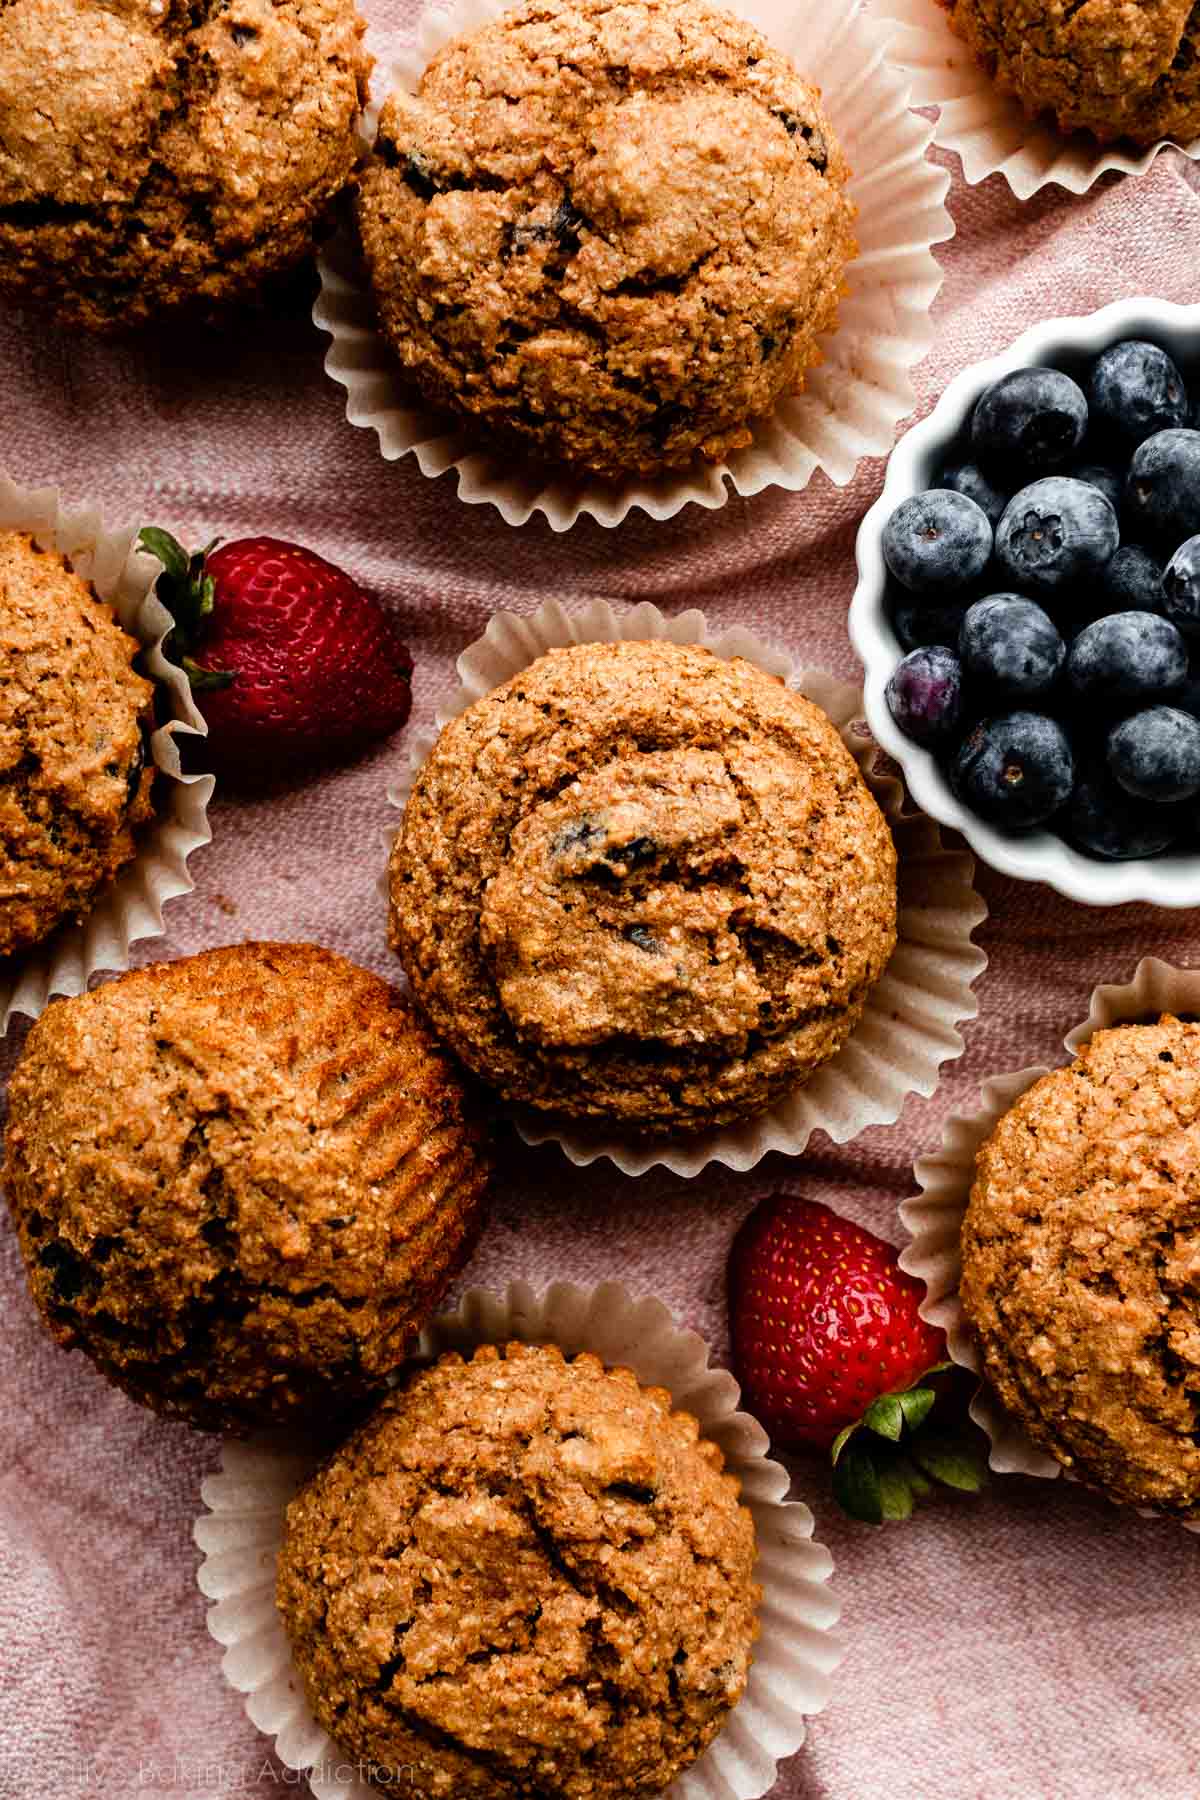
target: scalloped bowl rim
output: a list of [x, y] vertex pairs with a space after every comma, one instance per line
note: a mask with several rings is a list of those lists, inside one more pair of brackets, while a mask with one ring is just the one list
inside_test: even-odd
[[1186, 360], [1200, 363], [1200, 303], [1182, 304], [1146, 297], [1116, 301], [1093, 313], [1045, 320], [1028, 329], [998, 353], [964, 369], [951, 380], [931, 412], [899, 438], [889, 458], [882, 492], [863, 518], [856, 538], [857, 583], [848, 619], [850, 639], [864, 669], [864, 711], [877, 742], [902, 768], [911, 798], [938, 823], [959, 831], [979, 858], [991, 868], [1018, 879], [1042, 881], [1067, 898], [1097, 907], [1144, 901], [1172, 909], [1200, 905], [1200, 854], [1108, 863], [1088, 857], [1046, 830], [1019, 837], [1002, 834], [959, 803], [930, 752], [903, 736], [893, 722], [885, 700], [885, 686], [903, 651], [887, 619], [884, 601], [887, 574], [882, 552], [882, 529], [899, 502], [929, 485], [934, 464], [962, 429], [979, 394], [997, 378], [1020, 367], [1092, 355], [1122, 338], [1144, 336], [1158, 340]]

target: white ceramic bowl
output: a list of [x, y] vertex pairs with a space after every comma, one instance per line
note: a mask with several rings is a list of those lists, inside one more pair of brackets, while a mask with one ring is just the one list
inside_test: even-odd
[[886, 612], [887, 573], [881, 545], [884, 522], [903, 500], [932, 486], [982, 391], [1000, 376], [1027, 365], [1055, 365], [1076, 377], [1103, 348], [1125, 338], [1142, 338], [1158, 343], [1178, 361], [1193, 394], [1200, 390], [1200, 305], [1182, 305], [1147, 298], [1119, 301], [1087, 316], [1050, 320], [1031, 328], [998, 355], [962, 371], [946, 389], [933, 411], [900, 439], [889, 458], [882, 494], [863, 519], [857, 538], [858, 582], [849, 615], [850, 638], [865, 668], [865, 713], [877, 741], [902, 767], [912, 799], [937, 822], [959, 830], [983, 862], [1013, 878], [1043, 881], [1071, 900], [1102, 906], [1141, 900], [1173, 909], [1200, 905], [1200, 854], [1174, 852], [1159, 858], [1110, 863], [1088, 857], [1046, 829], [1017, 837], [998, 831], [960, 804], [931, 753], [905, 737], [893, 722], [884, 697], [887, 681], [904, 652]]

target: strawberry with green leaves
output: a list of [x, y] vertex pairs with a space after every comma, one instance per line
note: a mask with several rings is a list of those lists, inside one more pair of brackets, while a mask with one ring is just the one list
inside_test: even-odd
[[834, 1496], [851, 1516], [872, 1523], [909, 1517], [915, 1502], [940, 1486], [975, 1492], [984, 1484], [985, 1463], [974, 1428], [946, 1429], [945, 1334], [919, 1317], [924, 1287], [899, 1268], [895, 1248], [819, 1203], [778, 1194], [752, 1212], [735, 1240], [729, 1264], [729, 1299], [734, 1368], [746, 1403], [781, 1450], [809, 1444], [832, 1452]]
[[164, 565], [155, 590], [174, 620], [165, 653], [184, 668], [208, 728], [212, 762], [222, 771], [240, 775], [274, 775], [322, 758], [350, 756], [402, 726], [410, 712], [412, 660], [386, 611], [355, 580], [311, 550], [270, 537], [249, 538], [189, 553], [166, 531], [147, 527], [138, 543]]

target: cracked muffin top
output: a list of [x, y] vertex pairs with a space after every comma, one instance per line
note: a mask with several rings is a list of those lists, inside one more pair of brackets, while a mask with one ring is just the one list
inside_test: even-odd
[[358, 220], [383, 330], [408, 377], [432, 403], [468, 418], [536, 457], [616, 479], [685, 466], [698, 454], [715, 460], [750, 441], [748, 422], [803, 385], [803, 372], [818, 359], [817, 335], [833, 328], [845, 268], [853, 253], [847, 167], [814, 88], [745, 21], [694, 0], [529, 0], [438, 53], [414, 96], [395, 92], [383, 107], [376, 150], [359, 190]]
[[1118, 1501], [1200, 1519], [1200, 1025], [1165, 1016], [1158, 1023], [1099, 1030], [1072, 1065], [1043, 1076], [1006, 1112], [982, 1147], [962, 1237], [962, 1303], [980, 1346], [986, 1378], [1036, 1443], [1090, 1485]]
[[841, 1049], [892, 953], [896, 923], [896, 857], [887, 825], [835, 727], [817, 707], [750, 663], [667, 642], [589, 643], [548, 653], [445, 726], [416, 781], [390, 859], [391, 935], [419, 1001], [441, 1037], [508, 1100], [578, 1120], [613, 1122], [631, 1133], [695, 1131], [759, 1112]]
[[110, 1380], [144, 1405], [202, 1428], [234, 1430], [345, 1413], [400, 1363], [473, 1243], [490, 1165], [485, 1140], [456, 1071], [402, 997], [383, 980], [314, 945], [241, 944], [129, 973], [83, 996], [54, 1002], [33, 1027], [10, 1082], [5, 1185], [34, 1299], [58, 1342], [83, 1349]]
[[626, 1800], [658, 1793], [706, 1748], [745, 1689], [756, 1630], [755, 1527], [715, 1444], [700, 1438], [695, 1419], [672, 1411], [670, 1396], [584, 1353], [567, 1362], [555, 1347], [480, 1348], [469, 1363], [451, 1353], [411, 1379], [321, 1469], [288, 1507], [276, 1595], [310, 1707], [340, 1747], [372, 1768], [372, 1781], [385, 1792], [437, 1800]]
[[63, 320], [97, 330], [120, 329], [179, 308], [205, 313], [252, 294], [309, 253], [315, 227], [354, 171], [358, 153], [354, 130], [370, 66], [352, 0], [6, 0], [0, 7], [0, 291], [54, 310]]
[[1193, 0], [1082, 0], [948, 0], [943, 0], [955, 28], [1003, 91], [1016, 95], [1029, 115], [1053, 114], [1062, 130], [1085, 130], [1103, 143], [1125, 138], [1146, 146], [1168, 136], [1186, 144], [1200, 135], [1200, 9]]
[[0, 955], [10, 955], [40, 942], [61, 923], [82, 918], [99, 893], [137, 853], [137, 831], [153, 817], [154, 768], [145, 752], [145, 735], [151, 727], [152, 685], [132, 668], [141, 646], [119, 625], [113, 612], [57, 553], [39, 549], [28, 535], [0, 530]]

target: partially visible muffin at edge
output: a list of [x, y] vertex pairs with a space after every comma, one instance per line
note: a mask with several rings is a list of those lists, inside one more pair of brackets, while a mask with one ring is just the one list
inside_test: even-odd
[[0, 9], [0, 292], [53, 311], [64, 321], [101, 331], [131, 327], [178, 310], [204, 315], [249, 297], [304, 258], [331, 203], [351, 179], [359, 154], [355, 131], [371, 61], [360, 44], [364, 28], [351, 0], [168, 0], [157, 8], [137, 0], [8, 0]]
[[1002, 0], [942, 0], [954, 28], [1003, 91], [1016, 96], [1029, 116], [1052, 115], [1063, 130], [1084, 130], [1102, 143], [1125, 139], [1145, 146], [1170, 136], [1185, 144], [1200, 134], [1200, 23], [1193, 0], [1157, 0], [1150, 6], [1131, 6], [1120, 0]]
[[710, 1744], [745, 1689], [758, 1624], [754, 1525], [716, 1446], [699, 1437], [695, 1419], [672, 1412], [670, 1396], [585, 1353], [567, 1362], [555, 1347], [482, 1347], [468, 1364], [452, 1353], [408, 1381], [325, 1465], [289, 1506], [278, 1568], [277, 1598], [310, 1707], [340, 1748], [367, 1766], [380, 1791], [435, 1800], [630, 1800], [659, 1793]]
[[382, 110], [377, 145], [358, 194], [357, 216], [382, 328], [408, 379], [431, 401], [538, 459], [617, 479], [687, 466], [698, 455], [715, 461], [750, 441], [750, 422], [803, 383], [804, 371], [819, 360], [818, 337], [833, 328], [846, 266], [854, 254], [848, 168], [815, 88], [746, 21], [698, 0], [527, 0], [434, 56], [415, 96], [393, 92]]
[[1073, 1064], [1042, 1077], [1004, 1115], [982, 1147], [962, 1235], [962, 1305], [980, 1346], [985, 1377], [1037, 1445], [1112, 1500], [1200, 1519], [1200, 1025], [1164, 1016], [1158, 1023], [1098, 1030]]
[[445, 726], [414, 784], [390, 860], [391, 939], [435, 1031], [509, 1102], [642, 1135], [697, 1131], [758, 1113], [836, 1054], [855, 1026], [896, 942], [896, 854], [886, 822], [835, 727], [816, 706], [748, 662], [665, 642], [590, 643], [548, 653]]
[[39, 549], [29, 535], [0, 530], [0, 957], [27, 950], [47, 937], [60, 923], [82, 919], [103, 888], [137, 855], [137, 832], [152, 819], [155, 771], [145, 746], [152, 726], [152, 685], [132, 667], [141, 648], [92, 589], [56, 552]]
[[401, 995], [378, 977], [315, 945], [247, 943], [132, 972], [85, 995], [53, 1003], [32, 1029], [10, 1083], [5, 1185], [34, 1299], [59, 1343], [83, 1349], [111, 1381], [148, 1407], [202, 1428], [246, 1432], [256, 1426], [339, 1417], [377, 1388], [404, 1357], [474, 1242], [490, 1165], [486, 1134], [457, 1071]]

